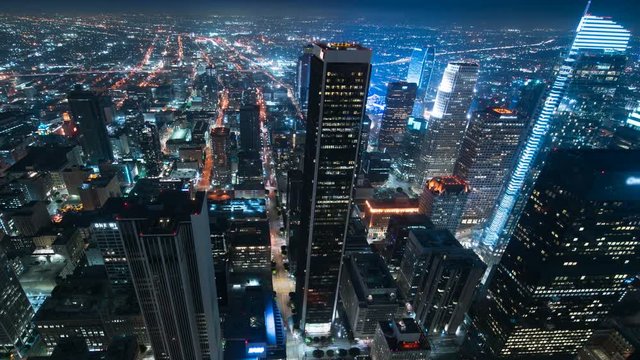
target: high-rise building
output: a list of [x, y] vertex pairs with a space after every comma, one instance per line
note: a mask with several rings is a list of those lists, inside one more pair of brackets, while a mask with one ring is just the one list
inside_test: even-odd
[[81, 136], [81, 142], [86, 157], [89, 162], [96, 163], [113, 160], [113, 154], [106, 127], [108, 120], [109, 109], [113, 106], [110, 99], [104, 95], [96, 92], [83, 90], [82, 88], [78, 87], [72, 91], [67, 96], [70, 108], [74, 121], [77, 125]]
[[213, 158], [212, 181], [213, 184], [219, 186], [224, 186], [230, 182], [230, 163], [229, 159], [230, 141], [230, 129], [225, 127], [217, 127], [211, 130], [211, 142]]
[[303, 175], [300, 243], [298, 258], [296, 291], [300, 314], [300, 328], [309, 334], [329, 334], [335, 315], [337, 300], [337, 290], [343, 251], [351, 204], [355, 171], [370, 74], [372, 51], [352, 43], [315, 43], [313, 49], [310, 70], [309, 101]]
[[475, 87], [478, 77], [479, 64], [471, 62], [453, 62], [448, 64], [439, 87], [429, 121], [427, 132], [422, 144], [422, 152], [419, 167], [420, 179], [423, 183], [427, 180], [439, 176], [448, 176], [453, 174], [454, 166], [459, 154], [460, 148], [468, 122], [467, 114], [474, 96]]
[[552, 85], [545, 101], [540, 110], [536, 112], [535, 119], [532, 123], [528, 137], [520, 152], [513, 172], [500, 197], [495, 210], [480, 238], [481, 243], [494, 260], [490, 263], [495, 263], [500, 257], [513, 230], [513, 226], [507, 226], [508, 222], [513, 225], [520, 214], [520, 210], [513, 211], [522, 191], [528, 193], [526, 186], [533, 177], [530, 173], [531, 168], [538, 162], [538, 155], [546, 142], [548, 133], [551, 126], [559, 105], [565, 94], [574, 72], [574, 65], [582, 53], [618, 53], [625, 52], [631, 35], [627, 30], [610, 19], [598, 16], [590, 15], [586, 11], [578, 26], [576, 36], [568, 53]]
[[628, 291], [629, 286], [640, 269], [640, 244], [637, 228], [640, 223], [640, 197], [638, 169], [640, 156], [639, 151], [605, 150], [557, 150], [550, 154], [527, 201], [503, 256], [487, 286], [487, 296], [478, 304], [474, 322], [494, 355], [506, 357], [531, 356], [538, 358], [559, 354], [573, 354], [587, 341], [600, 322]]
[[412, 360], [429, 359], [431, 352], [431, 344], [424, 330], [411, 318], [405, 318], [401, 319], [395, 319], [388, 321], [379, 321], [375, 336], [371, 345], [371, 358], [374, 360]]
[[422, 214], [414, 214], [410, 215], [392, 215], [389, 220], [385, 238], [383, 255], [390, 268], [394, 271], [399, 267], [405, 252], [406, 246], [410, 231], [416, 229], [432, 229], [435, 227], [428, 217]]
[[[421, 72], [419, 81], [412, 70], [417, 68], [417, 58], [412, 57], [410, 65], [410, 70], [407, 79], [411, 78], [417, 81], [416, 83], [418, 87], [417, 95], [413, 110], [413, 116], [420, 118], [424, 116], [425, 108], [426, 104], [431, 100], [431, 82], [433, 71], [435, 67], [435, 47], [428, 47], [426, 50], [414, 51], [414, 54], [420, 54], [422, 58]], [[414, 81], [406, 80], [410, 82]]]
[[385, 105], [385, 109], [382, 118], [378, 139], [378, 146], [380, 151], [388, 152], [393, 155], [397, 155], [400, 151], [401, 143], [405, 132], [407, 121], [412, 112], [416, 96], [417, 88], [416, 84], [404, 82], [393, 82], [388, 84]]
[[247, 105], [240, 108], [240, 144], [239, 148], [244, 151], [258, 151], [261, 149], [260, 142], [260, 119], [259, 115], [260, 109], [258, 105]]
[[[566, 92], [558, 106], [556, 118], [552, 127], [551, 134], [553, 146], [561, 148], [605, 148], [611, 140], [611, 135], [619, 125], [613, 120], [615, 102], [614, 101], [621, 77], [625, 69], [627, 58], [623, 51], [605, 52], [599, 49], [592, 50], [584, 49], [577, 56], [572, 68]], [[599, 28], [597, 24], [585, 25], [586, 29], [592, 29]], [[587, 41], [588, 33], [579, 38]], [[621, 37], [619, 41], [626, 41]]]
[[429, 217], [436, 228], [441, 229], [448, 229], [451, 233], [455, 234], [461, 222], [463, 212], [469, 192], [469, 187], [467, 182], [460, 178], [455, 176], [449, 176], [447, 177], [438, 177], [431, 179], [425, 184], [423, 192], [420, 197], [419, 207], [421, 213]]
[[494, 207], [504, 183], [512, 171], [520, 141], [526, 131], [526, 119], [519, 116], [514, 112], [505, 108], [490, 108], [474, 113], [466, 132], [459, 157], [454, 170], [455, 175], [466, 180], [470, 188], [468, 198], [462, 216], [462, 226], [481, 226], [490, 214]]
[[117, 223], [111, 218], [109, 213], [112, 209], [103, 207], [102, 211], [108, 215], [95, 221], [91, 225], [91, 242], [96, 244], [100, 250], [103, 258], [106, 272], [111, 288], [115, 290], [124, 289], [132, 289], [133, 287], [131, 280], [131, 276], [127, 261], [124, 245], [121, 238]]
[[406, 248], [398, 276], [398, 283], [403, 297], [410, 306], [418, 323], [422, 325], [430, 335], [437, 335], [441, 333], [454, 334], [463, 321], [465, 315], [471, 304], [475, 291], [485, 270], [486, 266], [471, 249], [465, 249], [448, 230], [429, 230], [415, 229], [410, 231]]
[[34, 315], [33, 309], [10, 264], [4, 249], [0, 249], [0, 284], [2, 291], [0, 294], [0, 319], [0, 354], [4, 357], [11, 358], [10, 354], [24, 355], [20, 348], [25, 345], [23, 340], [31, 329], [31, 321]]
[[296, 80], [296, 97], [300, 106], [303, 111], [307, 110], [308, 99], [309, 95], [310, 66], [312, 55], [313, 57], [313, 47], [311, 44], [303, 47], [303, 54], [298, 58]]
[[435, 57], [435, 47], [429, 47], [425, 49], [421, 48], [415, 48], [412, 53], [407, 74], [406, 82], [416, 84], [418, 88], [423, 89], [428, 88], [431, 78]]
[[422, 118], [416, 118], [410, 117], [408, 120], [401, 147], [401, 152], [393, 164], [395, 176], [411, 183], [416, 183], [418, 176], [418, 163], [421, 152], [422, 141], [426, 133], [428, 124], [426, 120]]
[[111, 198], [106, 206], [114, 210], [113, 215], [119, 231], [135, 289], [156, 359], [221, 359], [220, 325], [215, 284], [213, 280], [214, 270], [206, 199], [204, 193], [195, 193], [192, 198], [189, 193], [178, 191], [165, 191], [159, 195], [156, 202], [150, 203], [139, 202], [134, 198]]
[[355, 338], [372, 338], [375, 334], [376, 328], [379, 321], [387, 321], [392, 320], [397, 316], [402, 316], [404, 307], [395, 281], [389, 272], [384, 260], [377, 254], [366, 254], [362, 253], [345, 256], [343, 268], [339, 289], [340, 298], [345, 309], [347, 320]]
[[148, 177], [154, 177], [159, 176], [162, 169], [162, 158], [161, 145], [158, 130], [155, 124], [145, 122], [140, 129], [138, 141], [139, 141], [140, 147], [145, 165], [146, 172]]

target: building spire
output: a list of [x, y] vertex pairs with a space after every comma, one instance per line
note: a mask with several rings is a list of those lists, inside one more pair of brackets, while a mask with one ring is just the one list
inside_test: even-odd
[[590, 8], [591, 4], [591, 1], [593, 0], [588, 0], [583, 16], [587, 16], [589, 13]]

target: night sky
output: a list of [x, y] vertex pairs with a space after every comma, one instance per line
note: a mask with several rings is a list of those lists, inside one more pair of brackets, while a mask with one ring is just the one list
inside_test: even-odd
[[[493, 24], [497, 26], [510, 25], [525, 27], [551, 26], [574, 27], [586, 4], [586, 0], [390, 0], [210, 0], [22, 0], [18, 1], [2, 0], [0, 6], [1, 11], [34, 12], [124, 12], [133, 11], [196, 14], [209, 13], [213, 14], [264, 15], [270, 16], [287, 15], [298, 16], [302, 15], [345, 16], [356, 14], [394, 22], [405, 21], [430, 23], [436, 25], [440, 22], [451, 22], [473, 24]], [[640, 27], [640, 0], [594, 0], [591, 13], [614, 16], [633, 30]]]

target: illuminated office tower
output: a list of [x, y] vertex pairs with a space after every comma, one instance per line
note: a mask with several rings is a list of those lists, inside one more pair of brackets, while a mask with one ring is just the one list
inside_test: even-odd
[[298, 254], [296, 292], [300, 313], [300, 328], [310, 334], [329, 334], [335, 315], [338, 281], [351, 203], [355, 169], [371, 69], [371, 50], [352, 43], [315, 43], [313, 47], [313, 55], [310, 66], [309, 101], [302, 187], [302, 215], [300, 229], [300, 243]]
[[86, 157], [89, 162], [96, 163], [113, 160], [113, 154], [110, 141], [107, 132], [106, 125], [110, 117], [112, 104], [110, 99], [104, 95], [96, 92], [83, 90], [81, 87], [77, 87], [67, 95], [67, 97], [70, 109], [75, 123], [77, 124], [81, 138], [81, 143]]
[[406, 128], [401, 146], [401, 154], [396, 158], [393, 166], [396, 177], [414, 184], [418, 176], [418, 160], [423, 138], [426, 133], [428, 122], [422, 118], [416, 118], [410, 117], [406, 125]]
[[225, 127], [217, 127], [211, 130], [211, 142], [213, 157], [212, 182], [214, 185], [223, 186], [229, 183], [230, 179], [230, 163], [229, 159], [230, 139], [230, 129]]
[[639, 166], [640, 152], [616, 150], [556, 150], [550, 154], [526, 203], [507, 248], [488, 285], [486, 303], [479, 305], [474, 321], [494, 354], [507, 357], [511, 356], [532, 355], [536, 358], [563, 353], [574, 353], [582, 346], [615, 304], [628, 292], [630, 282], [640, 270], [640, 241], [637, 230], [640, 223], [640, 185]]
[[153, 203], [146, 203], [136, 198], [110, 198], [105, 207], [113, 210], [113, 219], [119, 231], [134, 287], [156, 359], [221, 359], [221, 345], [220, 324], [217, 301], [206, 197], [202, 192], [191, 194], [180, 191], [163, 191]]
[[548, 137], [549, 128], [554, 124], [556, 111], [567, 91], [568, 86], [574, 74], [574, 66], [582, 54], [599, 52], [604, 53], [620, 53], [626, 51], [630, 36], [629, 32], [613, 21], [607, 18], [590, 15], [586, 11], [578, 26], [576, 35], [569, 52], [560, 69], [540, 110], [535, 117], [528, 137], [518, 156], [514, 170], [501, 195], [496, 208], [479, 240], [489, 256], [485, 259], [491, 263], [497, 262], [502, 254], [512, 230], [521, 211], [514, 209], [522, 191], [527, 192], [533, 176], [530, 172], [531, 168], [535, 165], [539, 154]]
[[[107, 216], [92, 223], [91, 228], [92, 242], [98, 245], [102, 255], [106, 272], [111, 288], [115, 290], [125, 290], [133, 288], [130, 271], [124, 246], [120, 234], [117, 223], [108, 215]], [[106, 213], [116, 210], [105, 207], [115, 203], [108, 201], [101, 210]]]
[[422, 152], [419, 167], [421, 177], [420, 181], [424, 183], [428, 179], [439, 176], [448, 176], [453, 174], [454, 166], [459, 154], [460, 148], [468, 122], [467, 113], [474, 96], [474, 91], [478, 76], [479, 64], [471, 62], [454, 62], [448, 64], [437, 92], [435, 103], [429, 121], [429, 126], [422, 145]]
[[459, 177], [466, 180], [470, 188], [467, 201], [462, 216], [462, 227], [482, 225], [493, 209], [501, 190], [513, 167], [518, 147], [521, 139], [526, 129], [526, 121], [514, 112], [505, 108], [489, 108], [473, 114], [462, 145], [461, 152], [455, 167], [454, 174]]
[[412, 112], [417, 90], [417, 86], [413, 83], [399, 82], [393, 82], [388, 84], [385, 109], [383, 114], [379, 132], [378, 143], [379, 150], [395, 155], [399, 154], [403, 135], [405, 132], [407, 121]]
[[309, 72], [311, 59], [313, 55], [312, 53], [313, 45], [308, 45], [303, 48], [303, 53], [298, 59], [296, 71], [296, 81], [295, 83], [296, 97], [300, 106], [303, 111], [307, 110], [308, 99], [309, 93], [309, 84], [310, 74]]
[[34, 311], [13, 270], [10, 264], [4, 249], [0, 249], [0, 286], [3, 290], [0, 294], [0, 357], [5, 358], [14, 358], [17, 354], [19, 359], [26, 354], [21, 353], [21, 347], [24, 346], [23, 340], [28, 334], [31, 328], [31, 321], [34, 316]]
[[426, 182], [422, 193], [419, 200], [420, 213], [424, 214], [430, 218], [434, 226], [438, 229], [447, 229], [453, 234], [455, 234], [461, 222], [461, 220], [469, 192], [469, 187], [466, 181], [456, 176], [448, 176], [446, 177], [435, 177]]

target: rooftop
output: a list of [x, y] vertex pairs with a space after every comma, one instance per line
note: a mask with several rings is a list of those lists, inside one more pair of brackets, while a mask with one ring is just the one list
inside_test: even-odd
[[427, 351], [431, 349], [431, 346], [423, 329], [411, 318], [405, 318], [400, 320], [386, 321], [381, 321], [378, 323], [380, 328], [385, 336], [385, 339], [389, 348], [393, 352], [418, 351]]
[[54, 146], [30, 147], [27, 155], [9, 168], [9, 172], [42, 171], [62, 171], [68, 165], [68, 161], [66, 154], [73, 150], [74, 146]]
[[451, 194], [468, 193], [470, 190], [467, 182], [461, 178], [456, 176], [446, 176], [444, 177], [435, 177], [429, 180], [426, 185], [426, 189], [432, 193], [438, 195]]

